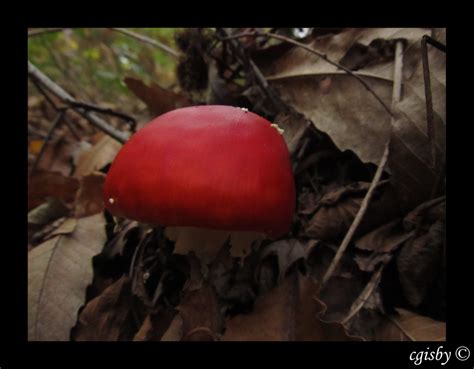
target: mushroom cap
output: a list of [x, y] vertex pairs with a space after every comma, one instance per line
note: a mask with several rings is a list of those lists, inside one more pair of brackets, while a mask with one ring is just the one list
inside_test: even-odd
[[274, 237], [289, 232], [295, 207], [295, 187], [288, 150], [283, 137], [268, 120], [243, 109], [229, 106], [208, 105], [182, 108], [164, 114], [154, 119], [131, 137], [118, 153], [109, 170], [104, 187], [104, 200], [106, 208], [113, 214], [142, 222], [170, 226], [190, 226], [233, 231], [257, 231]]

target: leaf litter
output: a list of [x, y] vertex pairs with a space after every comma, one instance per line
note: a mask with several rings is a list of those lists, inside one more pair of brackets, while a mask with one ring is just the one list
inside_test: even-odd
[[[361, 76], [389, 106], [392, 94], [395, 41], [404, 41], [403, 99], [393, 107], [394, 121], [358, 81], [307, 51], [287, 43], [260, 44], [247, 39], [251, 57], [271, 85], [263, 87], [255, 82], [259, 77], [234, 49], [220, 43], [211, 47], [202, 31], [183, 38], [194, 53], [180, 73], [181, 82], [201, 92], [170, 90], [129, 77], [124, 81], [132, 92], [144, 102], [152, 115], [204, 101], [247, 107], [280, 125], [290, 152], [298, 191], [298, 206], [290, 233], [275, 241], [253, 233], [238, 237], [228, 232], [214, 231], [211, 242], [200, 232], [152, 226], [110, 216], [100, 203], [104, 174], [121, 146], [107, 136], [99, 135], [82, 140], [72, 152], [64, 146], [60, 163], [47, 158], [29, 181], [29, 207], [32, 226], [42, 225], [32, 233], [36, 247], [29, 245], [29, 340], [170, 341], [294, 341], [443, 340], [445, 336], [445, 197], [436, 197], [429, 191], [439, 179], [445, 151], [445, 55], [431, 48], [429, 52], [432, 82], [437, 167], [432, 167], [431, 144], [427, 138], [425, 101], [420, 46], [421, 36], [432, 32], [425, 29], [376, 29], [343, 29], [328, 33], [315, 31], [302, 41]], [[362, 221], [332, 275], [323, 286], [322, 281], [367, 192], [384, 147], [390, 139], [390, 160]], [[210, 69], [205, 84], [192, 81], [193, 62]], [[273, 104], [274, 91], [283, 99], [280, 105]], [[63, 204], [68, 211], [56, 211], [52, 204]], [[39, 152], [31, 146], [31, 155]], [[67, 137], [56, 142], [70, 142]]]

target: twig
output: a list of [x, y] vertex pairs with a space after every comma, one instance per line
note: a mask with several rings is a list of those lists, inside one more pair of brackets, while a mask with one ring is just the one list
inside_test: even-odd
[[47, 136], [43, 133], [39, 131], [34, 127], [32, 127], [29, 123], [28, 125], [28, 135], [32, 135], [42, 139], [45, 139], [46, 137]]
[[344, 325], [350, 321], [360, 310], [364, 305], [378, 284], [385, 264], [381, 264], [377, 270], [372, 276], [369, 282], [351, 306], [349, 313], [347, 315], [340, 323]]
[[229, 44], [232, 49], [237, 57], [245, 68], [249, 71], [254, 78], [255, 81], [265, 95], [278, 110], [281, 111], [287, 107], [279, 97], [274, 91], [266, 79], [263, 75], [260, 70], [250, 57], [244, 52], [244, 48], [238, 40], [239, 37], [232, 36], [228, 36], [227, 31], [223, 28], [217, 28], [217, 34], [222, 36], [221, 39], [224, 40], [229, 40]]
[[[55, 103], [51, 98], [48, 93], [44, 90], [40, 83], [37, 81], [33, 79], [32, 81], [35, 86], [38, 90], [44, 97], [49, 104], [51, 105], [54, 110], [58, 111], [62, 110]], [[69, 118], [69, 117], [66, 113], [64, 116], [64, 121], [66, 125], [71, 132], [74, 137], [80, 142], [81, 138], [77, 132], [75, 128], [73, 128], [73, 124]]]
[[113, 30], [121, 33], [136, 39], [142, 42], [149, 44], [158, 48], [166, 52], [170, 55], [178, 59], [181, 55], [181, 53], [162, 43], [158, 41], [151, 38], [123, 28], [110, 28]]
[[66, 28], [45, 28], [43, 29], [38, 29], [32, 30], [28, 32], [28, 37], [32, 37], [41, 35], [45, 34], [58, 32], [63, 30]]
[[432, 163], [432, 167], [436, 169], [438, 165], [437, 160], [435, 141], [435, 129], [433, 120], [434, 118], [432, 96], [430, 74], [427, 47], [428, 43], [434, 46], [440, 50], [446, 53], [446, 46], [426, 35], [421, 39], [421, 48], [423, 71], [424, 82], [425, 92], [426, 112], [427, 116], [427, 126], [428, 138], [430, 143]]
[[243, 33], [223, 38], [221, 38], [222, 41], [226, 40], [230, 40], [239, 38], [252, 36], [255, 37], [265, 37], [277, 39], [281, 41], [287, 42], [300, 47], [320, 57], [327, 62], [350, 75], [356, 79], [375, 97], [378, 102], [382, 105], [389, 115], [393, 117], [393, 114], [391, 110], [375, 92], [361, 77], [349, 69], [338, 63], [330, 59], [326, 55], [307, 45], [282, 35], [271, 33], [264, 33], [257, 31], [251, 32]]
[[[321, 285], [322, 287], [330, 279], [342, 256], [349, 244], [353, 236], [364, 216], [375, 189], [379, 183], [379, 182], [388, 159], [390, 149], [389, 148], [390, 138], [385, 147], [384, 151], [376, 172], [367, 192], [355, 217], [336, 254], [322, 280]], [[402, 41], [397, 41], [396, 46], [394, 74], [398, 79], [402, 78], [401, 70], [403, 66], [403, 53], [402, 51], [403, 45]], [[393, 86], [392, 103], [392, 108], [401, 98], [401, 89], [402, 85], [401, 81], [396, 81]], [[391, 127], [392, 127], [394, 119], [392, 115]]]
[[65, 114], [65, 110], [61, 109], [58, 113], [53, 122], [53, 123], [44, 140], [41, 148], [40, 151], [36, 157], [36, 158], [30, 169], [29, 176], [30, 177], [31, 175], [35, 170], [45, 151], [45, 149], [54, 132], [59, 125], [59, 124], [62, 120]]
[[95, 111], [101, 113], [110, 115], [115, 116], [121, 119], [130, 124], [132, 132], [135, 132], [137, 123], [135, 119], [121, 112], [118, 112], [109, 108], [104, 108], [93, 104], [82, 102], [75, 101], [73, 102], [69, 102], [70, 107], [76, 107], [83, 108], [87, 110]]
[[[67, 105], [73, 104], [78, 102], [73, 97], [48, 77], [29, 61], [28, 62], [28, 73], [31, 78], [43, 86], [49, 91], [62, 100]], [[84, 117], [94, 126], [106, 133], [119, 142], [123, 144], [127, 141], [128, 137], [126, 133], [117, 130], [95, 114], [84, 108], [77, 107], [73, 109]]]

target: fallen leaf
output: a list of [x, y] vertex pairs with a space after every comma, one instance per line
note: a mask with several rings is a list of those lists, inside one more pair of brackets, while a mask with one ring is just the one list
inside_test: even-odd
[[192, 227], [166, 227], [165, 234], [167, 238], [175, 242], [175, 253], [183, 255], [194, 252], [202, 264], [208, 265], [213, 261], [223, 246], [229, 241], [231, 245], [230, 253], [234, 257], [245, 257], [252, 251], [252, 245], [258, 246], [265, 237], [257, 232], [235, 232]]
[[275, 118], [273, 123], [278, 125], [283, 131], [283, 136], [287, 145], [290, 155], [294, 155], [299, 147], [302, 139], [306, 131], [312, 123], [302, 115], [293, 114], [279, 113]]
[[204, 285], [201, 289], [194, 291], [188, 291], [184, 296], [181, 302], [177, 308], [178, 314], [182, 319], [182, 328], [183, 336], [182, 340], [187, 341], [204, 341], [215, 340], [222, 329], [223, 321], [215, 293], [209, 285]]
[[61, 226], [53, 231], [53, 232], [48, 236], [51, 237], [59, 235], [64, 235], [72, 233], [76, 229], [78, 222], [75, 218], [67, 218], [61, 225]]
[[[264, 287], [263, 291], [269, 287], [273, 287], [272, 283], [268, 283], [269, 275], [275, 274], [276, 278], [269, 277], [276, 283], [282, 282], [287, 272], [298, 260], [303, 259], [306, 255], [306, 250], [314, 245], [318, 241], [311, 240], [307, 242], [303, 242], [297, 239], [283, 239], [264, 246], [259, 255], [259, 259], [260, 259], [255, 272], [260, 286]], [[269, 258], [275, 256], [277, 261], [276, 266], [276, 270], [270, 271], [265, 271], [265, 267], [269, 265], [265, 263]], [[264, 277], [265, 273], [268, 276]]]
[[315, 297], [318, 289], [317, 285], [308, 278], [298, 273], [292, 273], [277, 287], [258, 297], [252, 312], [248, 314], [241, 314], [232, 318], [227, 322], [225, 332], [222, 338], [225, 341], [324, 341], [328, 340], [341, 341], [360, 341], [361, 338], [348, 336], [343, 327], [338, 323], [332, 323], [322, 322], [318, 317], [324, 307]]
[[105, 241], [104, 220], [102, 213], [89, 217], [79, 219], [74, 232], [68, 235], [60, 235], [50, 239], [32, 250], [28, 254], [28, 340], [33, 341], [69, 341], [70, 330], [76, 322], [78, 309], [84, 304], [86, 287], [92, 280], [92, 267], [91, 258], [101, 250]]
[[251, 309], [256, 297], [256, 293], [254, 287], [254, 278], [255, 264], [259, 255], [254, 252], [244, 259], [233, 258], [229, 252], [230, 245], [226, 244], [220, 251], [208, 269], [207, 277], [218, 297], [221, 308], [226, 314], [233, 314]]
[[[445, 244], [445, 223], [444, 214], [442, 212], [439, 219], [434, 220], [431, 224], [423, 224], [427, 229], [417, 234], [403, 246], [398, 255], [396, 261], [402, 287], [406, 298], [413, 307], [418, 307], [423, 301], [436, 280], [443, 277], [442, 266], [444, 255], [443, 249]], [[442, 208], [446, 204], [442, 203], [436, 206]]]
[[64, 205], [62, 201], [58, 200], [59, 199], [48, 197], [47, 202], [40, 205], [32, 210], [28, 212], [28, 223], [42, 225], [44, 225], [69, 214], [70, 210], [67, 206]]
[[[182, 325], [182, 321], [180, 317], [176, 316], [176, 311], [160, 310], [158, 312], [147, 315], [142, 325], [134, 337], [132, 341], [179, 341], [182, 337], [182, 329], [177, 331], [176, 326], [181, 329]], [[179, 326], [178, 322], [181, 322], [181, 326]]]
[[387, 316], [386, 322], [381, 326], [377, 332], [376, 339], [380, 341], [446, 341], [446, 322], [438, 321], [432, 319], [401, 308], [397, 308], [398, 315], [393, 315]]
[[85, 149], [78, 153], [76, 167], [74, 173], [74, 177], [79, 178], [83, 176], [88, 175], [103, 168], [108, 164], [112, 162], [120, 149], [122, 145], [110, 136], [103, 135], [101, 139], [91, 147]]
[[[281, 52], [279, 56], [260, 66], [266, 77], [280, 93], [283, 100], [313, 122], [318, 129], [328, 134], [340, 150], [352, 150], [365, 162], [379, 163], [385, 144], [391, 138], [389, 166], [393, 173], [397, 189], [402, 196], [404, 206], [416, 205], [424, 201], [429, 195], [439, 169], [430, 169], [429, 152], [430, 147], [427, 140], [424, 89], [421, 66], [420, 41], [423, 34], [430, 34], [432, 30], [417, 28], [368, 28], [364, 29], [348, 29], [336, 35], [328, 35], [313, 39], [308, 45], [323, 53], [329, 58], [357, 69], [354, 73], [360, 76], [389, 107], [391, 102], [393, 79], [393, 60], [379, 52], [373, 53], [375, 44], [387, 44], [396, 39], [405, 39], [404, 62], [404, 92], [402, 100], [394, 109], [397, 114], [392, 135], [390, 132], [390, 117], [379, 102], [357, 80], [334, 67], [321, 58], [297, 46]], [[437, 50], [430, 50], [430, 61], [432, 76], [432, 85], [438, 155], [442, 156], [444, 152], [445, 128], [441, 122], [445, 120], [445, 62]], [[362, 50], [362, 54], [353, 51], [357, 49]]]
[[175, 342], [176, 341], [181, 341], [183, 337], [183, 325], [184, 323], [182, 317], [178, 314], [173, 320], [170, 325], [166, 332], [164, 334], [161, 339], [161, 341], [167, 342], [171, 341]]
[[355, 241], [355, 246], [359, 249], [366, 251], [371, 251], [371, 253], [367, 255], [366, 253], [356, 255], [354, 259], [362, 271], [373, 272], [379, 263], [388, 263], [391, 259], [395, 251], [408, 240], [414, 236], [415, 232], [403, 229], [400, 218], [396, 220], [388, 223], [372, 231]]
[[132, 306], [132, 296], [129, 276], [124, 276], [103, 291], [103, 293], [89, 302], [80, 313], [77, 324], [74, 328], [72, 336], [72, 341], [115, 341], [128, 340], [130, 327], [132, 318], [131, 314]]
[[65, 176], [71, 175], [73, 168], [73, 156], [75, 151], [81, 144], [75, 139], [68, 137], [61, 133], [56, 137], [47, 142], [41, 159], [38, 163], [37, 169], [40, 170], [60, 173]]
[[59, 199], [67, 205], [72, 205], [80, 182], [77, 179], [65, 176], [60, 173], [36, 170], [31, 176], [28, 183], [28, 211], [29, 211], [47, 201], [48, 196]]
[[295, 305], [294, 300], [295, 276], [294, 275], [285, 279], [281, 285], [258, 297], [252, 312], [248, 314], [239, 314], [229, 320], [226, 324], [226, 329], [222, 339], [224, 341], [287, 341], [294, 340], [294, 329]]
[[124, 81], [128, 88], [139, 98], [146, 104], [152, 116], [157, 116], [175, 109], [191, 105], [191, 101], [181, 95], [177, 94], [170, 90], [165, 89], [155, 83], [153, 83], [149, 86], [137, 78], [130, 77], [126, 77]]
[[[347, 186], [338, 188], [325, 194], [319, 203], [319, 206], [312, 218], [307, 224], [304, 234], [309, 237], [320, 240], [336, 240], [343, 237], [351, 225], [359, 209], [370, 183], [362, 182], [357, 182]], [[363, 219], [356, 232], [356, 236], [362, 234], [400, 215], [396, 196], [389, 183], [381, 182], [377, 187], [378, 193], [373, 196]]]
[[103, 187], [105, 179], [105, 174], [98, 172], [91, 173], [93, 174], [86, 175], [81, 178], [79, 188], [76, 194], [75, 205], [75, 210], [74, 217], [79, 218], [96, 214], [102, 212], [104, 208], [103, 197]]
[[74, 218], [70, 218], [62, 217], [52, 222], [34, 233], [31, 238], [31, 244], [37, 245], [42, 242], [43, 242], [52, 237], [63, 234], [68, 234], [72, 233], [75, 229], [77, 225], [77, 220]]

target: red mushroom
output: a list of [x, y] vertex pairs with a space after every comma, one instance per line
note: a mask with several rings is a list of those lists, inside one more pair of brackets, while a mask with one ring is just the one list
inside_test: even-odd
[[174, 110], [156, 118], [134, 135], [123, 147], [110, 167], [104, 186], [104, 199], [106, 207], [112, 214], [147, 223], [171, 226], [189, 226], [234, 231], [257, 231], [273, 237], [280, 236], [289, 231], [295, 207], [295, 188], [288, 150], [277, 126], [265, 119], [245, 109], [227, 106], [196, 106]]

